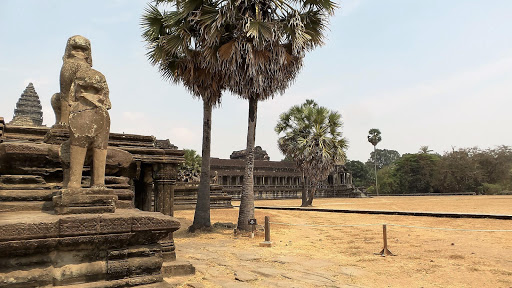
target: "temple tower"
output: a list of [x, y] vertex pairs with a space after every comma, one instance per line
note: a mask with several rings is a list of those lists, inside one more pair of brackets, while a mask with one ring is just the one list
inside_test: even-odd
[[43, 115], [42, 108], [37, 92], [36, 92], [32, 83], [29, 84], [24, 91], [21, 96], [16, 105], [16, 109], [14, 111], [14, 116], [11, 122], [7, 123], [10, 125], [21, 126], [42, 126], [43, 119]]

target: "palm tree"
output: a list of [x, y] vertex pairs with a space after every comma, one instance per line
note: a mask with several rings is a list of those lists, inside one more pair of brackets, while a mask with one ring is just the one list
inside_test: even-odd
[[311, 183], [311, 189], [308, 195], [303, 191], [302, 206], [311, 206], [318, 183], [326, 179], [329, 174], [333, 170], [335, 165], [344, 163], [346, 156], [344, 150], [348, 147], [348, 143], [339, 130], [342, 126], [341, 115], [335, 111], [331, 111], [324, 107], [320, 107], [314, 100], [306, 100], [305, 104], [292, 106], [288, 111], [280, 115], [280, 119], [275, 128], [276, 133], [284, 135], [278, 139], [278, 146], [282, 153], [290, 158], [294, 159], [297, 165]]
[[[210, 217], [210, 155], [211, 133], [211, 122], [212, 108], [220, 104], [221, 95], [224, 88], [222, 75], [202, 65], [204, 63], [200, 59], [204, 53], [204, 48], [200, 40], [200, 30], [192, 16], [197, 13], [203, 6], [203, 2], [185, 1], [157, 1], [156, 6], [148, 5], [142, 18], [143, 37], [147, 43], [148, 51], [147, 55], [152, 65], [158, 65], [160, 72], [164, 78], [176, 83], [181, 83], [190, 91], [193, 96], [197, 97], [203, 101], [203, 128], [201, 174], [193, 225], [189, 227], [189, 231], [211, 226]], [[162, 2], [167, 2], [175, 5], [177, 11], [161, 12], [157, 6]]]
[[380, 130], [375, 128], [373, 128], [369, 130], [369, 134], [367, 137], [368, 141], [374, 146], [374, 161], [375, 181], [375, 187], [377, 195], [378, 197], [379, 195], [378, 189], [377, 170], [377, 159], [376, 146], [382, 139]]
[[305, 53], [323, 44], [324, 34], [329, 16], [333, 14], [336, 4], [329, 0], [220, 0], [202, 11], [196, 18], [204, 32], [203, 39], [207, 51], [204, 66], [213, 67], [225, 75], [227, 89], [249, 101], [247, 144], [247, 153], [244, 183], [241, 199], [237, 230], [249, 230], [248, 220], [254, 217], [254, 182], [253, 178], [254, 162], [254, 149], [258, 102], [272, 97], [278, 92], [283, 93], [295, 78], [302, 66]]
[[420, 146], [419, 153], [424, 154], [430, 154], [430, 153], [434, 151], [428, 148], [430, 147], [426, 146]]

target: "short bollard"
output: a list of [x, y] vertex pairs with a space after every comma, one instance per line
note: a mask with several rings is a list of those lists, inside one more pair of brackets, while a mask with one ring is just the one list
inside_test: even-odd
[[378, 253], [374, 253], [377, 255], [383, 256], [384, 257], [388, 255], [391, 256], [396, 256], [388, 249], [387, 240], [387, 225], [385, 224], [383, 224], [383, 241], [384, 245], [383, 249]]
[[256, 219], [249, 219], [248, 222], [249, 225], [251, 225], [251, 234], [250, 238], [254, 238], [255, 231], [255, 227], [257, 224], [257, 223]]
[[260, 243], [259, 246], [264, 247], [270, 247], [272, 246], [272, 242], [270, 240], [270, 225], [269, 216], [265, 216], [265, 228], [264, 226], [265, 234], [265, 241]]

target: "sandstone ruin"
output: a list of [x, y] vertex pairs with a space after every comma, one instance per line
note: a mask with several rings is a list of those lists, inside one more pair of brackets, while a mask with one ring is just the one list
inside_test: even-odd
[[[61, 91], [52, 98], [58, 122], [51, 129], [43, 126], [19, 126], [7, 124], [0, 118], [0, 287], [7, 287], [130, 287], [134, 286], [154, 287], [162, 282], [164, 274], [178, 270], [193, 271], [193, 267], [173, 262], [176, 258], [172, 233], [181, 226], [173, 216], [173, 196], [178, 164], [183, 163], [183, 152], [170, 144], [163, 148], [153, 136], [109, 133], [108, 109], [110, 105], [105, 77], [92, 68], [90, 41], [81, 36], [73, 36], [67, 42], [61, 76]], [[69, 168], [69, 180], [65, 176]], [[73, 57], [81, 60], [74, 62]]]
[[33, 83], [29, 83], [23, 92], [16, 105], [16, 109], [14, 111], [14, 116], [12, 120], [7, 124], [17, 126], [34, 126], [32, 127], [42, 126], [43, 119], [43, 115], [41, 103], [38, 95], [34, 88]]

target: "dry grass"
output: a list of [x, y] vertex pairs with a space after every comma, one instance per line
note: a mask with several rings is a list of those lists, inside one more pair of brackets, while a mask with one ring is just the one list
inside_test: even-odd
[[[270, 217], [272, 222], [277, 222], [317, 226], [303, 226], [271, 225], [273, 248], [258, 248], [263, 232], [255, 240], [244, 237], [235, 238], [230, 230], [216, 230], [212, 233], [202, 233], [191, 236], [181, 232], [176, 234], [177, 251], [180, 258], [180, 246], [198, 245], [212, 253], [216, 253], [213, 243], [220, 243], [235, 250], [261, 255], [260, 262], [267, 262], [284, 271], [295, 269], [292, 264], [275, 263], [275, 259], [284, 256], [308, 260], [303, 263], [334, 278], [340, 287], [348, 284], [363, 287], [512, 287], [512, 232], [468, 232], [435, 230], [388, 226], [388, 239], [389, 249], [398, 256], [380, 257], [373, 254], [382, 250], [382, 226], [324, 227], [320, 225], [352, 225], [385, 223], [425, 227], [442, 227], [447, 228], [512, 230], [512, 220], [474, 219], [461, 219], [405, 216], [346, 214], [295, 211], [256, 210], [256, 217], [261, 224], [265, 215]], [[512, 214], [512, 196], [443, 196], [439, 197], [385, 197], [366, 199], [315, 199], [315, 207], [388, 210], [456, 212]], [[237, 222], [238, 209], [212, 210], [212, 222]], [[301, 200], [273, 200], [269, 201], [257, 201], [256, 205], [297, 206]], [[185, 227], [193, 219], [193, 210], [175, 212], [176, 216], [182, 219]], [[197, 274], [193, 280], [208, 286], [217, 287]], [[227, 257], [220, 252], [219, 257], [225, 257], [226, 261], [239, 261], [234, 253]], [[258, 280], [251, 286], [262, 287], [269, 284]], [[313, 287], [305, 284], [298, 287]], [[218, 265], [211, 261], [212, 266]]]

